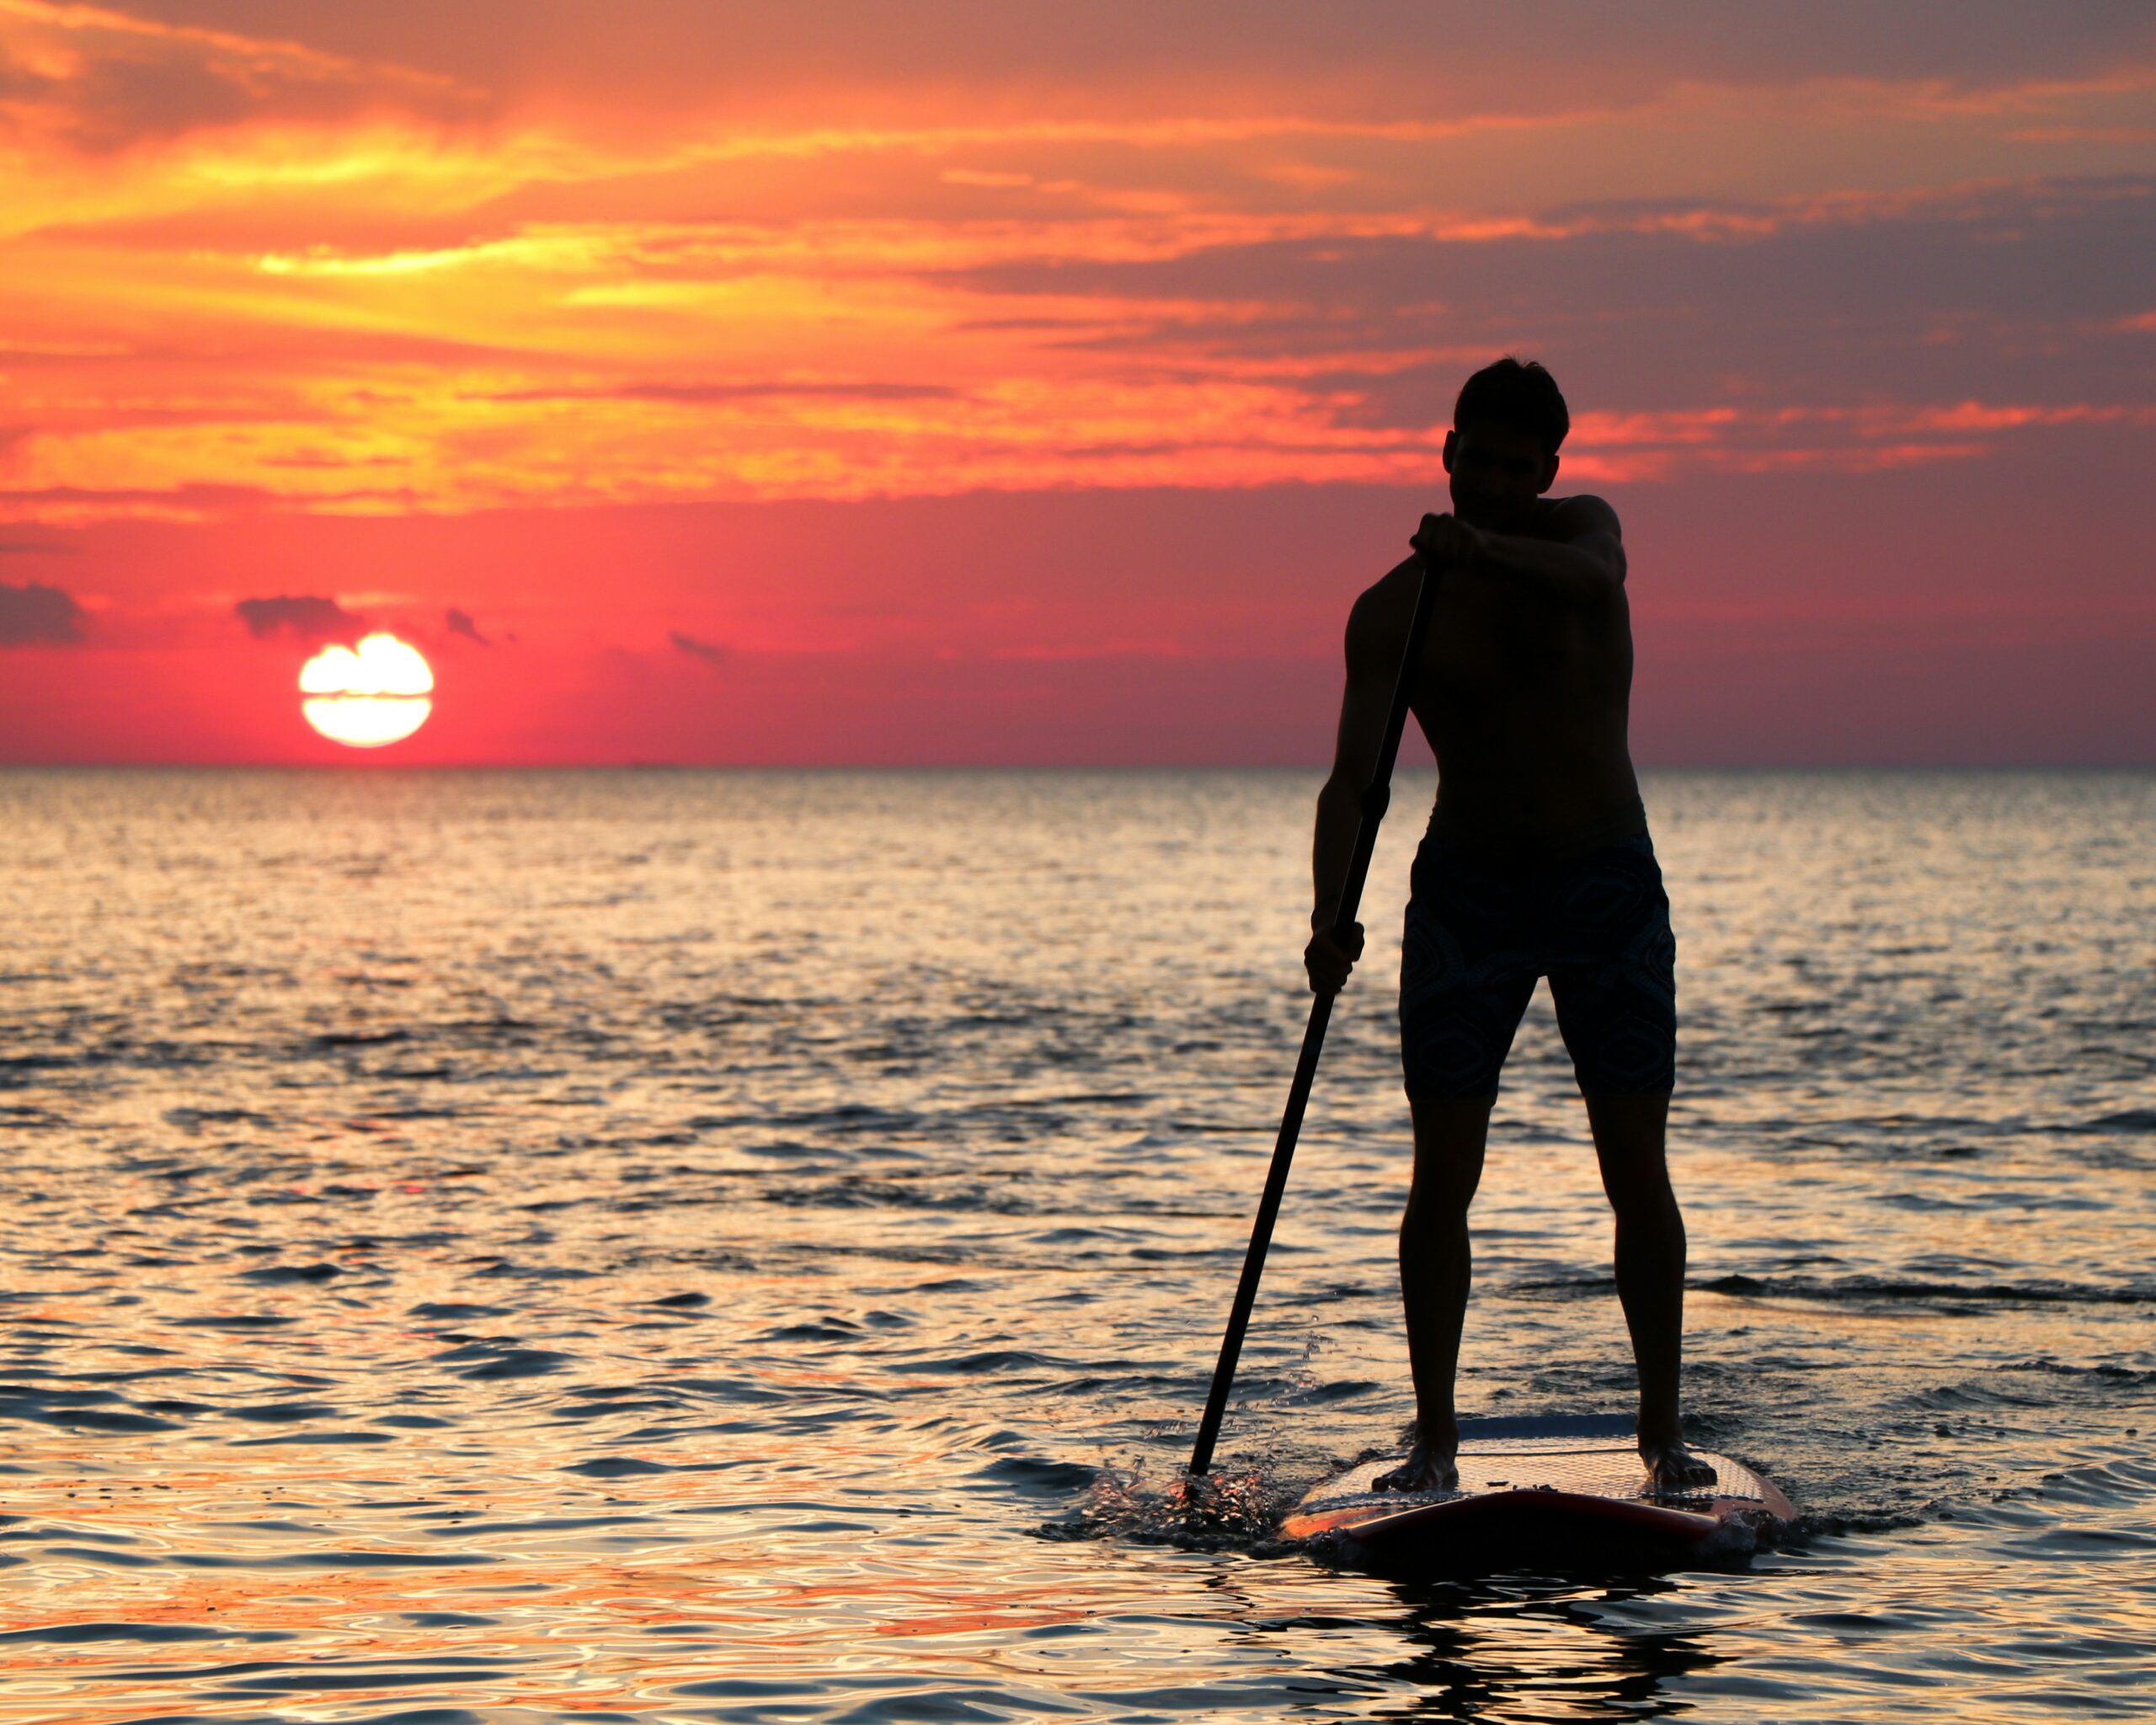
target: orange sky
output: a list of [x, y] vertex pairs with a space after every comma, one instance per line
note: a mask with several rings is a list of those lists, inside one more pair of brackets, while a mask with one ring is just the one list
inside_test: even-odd
[[1593, 485], [1625, 518], [1641, 663], [1635, 736], [1646, 761], [2156, 761], [2156, 607], [2140, 505], [2156, 435], [2156, 19], [2141, 8], [1964, 5], [1938, 40], [1927, 8], [1542, 6], [583, 3], [0, 3], [0, 760], [309, 761], [339, 755], [301, 725], [294, 676], [312, 642], [390, 627], [426, 648], [439, 675], [435, 718], [392, 758], [435, 761], [1315, 761], [1328, 750], [1345, 606], [1444, 495], [1437, 449], [1460, 377], [1503, 350], [1544, 358], [1574, 405], [1562, 489]]

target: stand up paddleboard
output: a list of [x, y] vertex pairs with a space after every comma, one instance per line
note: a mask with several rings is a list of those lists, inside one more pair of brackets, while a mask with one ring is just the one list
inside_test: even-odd
[[1715, 1483], [1679, 1492], [1654, 1492], [1648, 1483], [1629, 1418], [1595, 1417], [1462, 1420], [1458, 1490], [1427, 1493], [1374, 1490], [1374, 1478], [1401, 1465], [1400, 1456], [1364, 1463], [1312, 1490], [1283, 1523], [1282, 1534], [1375, 1567], [1460, 1572], [1546, 1566], [1566, 1569], [1676, 1567], [1698, 1558], [1749, 1550], [1795, 1518], [1791, 1502], [1774, 1486], [1737, 1461], [1695, 1450], [1717, 1470]]

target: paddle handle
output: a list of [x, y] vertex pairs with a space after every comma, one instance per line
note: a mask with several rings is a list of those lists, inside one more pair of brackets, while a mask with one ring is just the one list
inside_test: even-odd
[[[1333, 995], [1315, 993], [1272, 1160], [1187, 1471], [1196, 1476], [1208, 1471], [1257, 1290], [1330, 1019]], [[1390, 803], [1390, 783], [1436, 595], [1435, 574], [1425, 562], [1379, 754], [1361, 796], [1356, 834], [1332, 926], [1335, 940], [1346, 941], [1354, 924], [1374, 853], [1378, 829]]]

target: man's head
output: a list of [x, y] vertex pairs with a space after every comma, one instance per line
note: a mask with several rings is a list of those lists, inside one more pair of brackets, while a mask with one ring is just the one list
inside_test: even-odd
[[1541, 364], [1507, 356], [1471, 375], [1460, 392], [1443, 454], [1455, 515], [1470, 525], [1502, 532], [1520, 526], [1540, 495], [1554, 483], [1558, 466], [1557, 451], [1569, 429], [1569, 413], [1555, 381]]

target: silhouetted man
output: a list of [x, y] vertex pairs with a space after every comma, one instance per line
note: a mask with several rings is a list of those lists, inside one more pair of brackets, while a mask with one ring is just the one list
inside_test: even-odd
[[1412, 1184], [1400, 1235], [1400, 1258], [1417, 1410], [1416, 1439], [1406, 1464], [1378, 1483], [1409, 1491], [1456, 1483], [1454, 1382], [1471, 1269], [1467, 1212], [1478, 1183], [1500, 1071], [1538, 977], [1545, 975], [1584, 1100], [1616, 1226], [1615, 1274], [1640, 1375], [1639, 1448], [1654, 1481], [1669, 1487], [1712, 1481], [1714, 1471], [1683, 1445], [1678, 1401], [1686, 1237], [1665, 1167], [1663, 1136], [1674, 1069], [1674, 939], [1626, 741], [1632, 653], [1620, 522], [1598, 497], [1549, 498], [1570, 415], [1548, 371], [1506, 357], [1467, 380], [1443, 450], [1454, 512], [1423, 516], [1411, 556], [1358, 598], [1346, 630], [1347, 680], [1334, 766], [1318, 801], [1314, 852], [1316, 902], [1305, 964], [1314, 991], [1337, 991], [1363, 948], [1360, 925], [1343, 952], [1329, 932], [1423, 569], [1438, 583], [1432, 625], [1413, 681], [1412, 708], [1440, 766], [1437, 804], [1413, 866], [1401, 977], [1401, 1056], [1416, 1141]]

